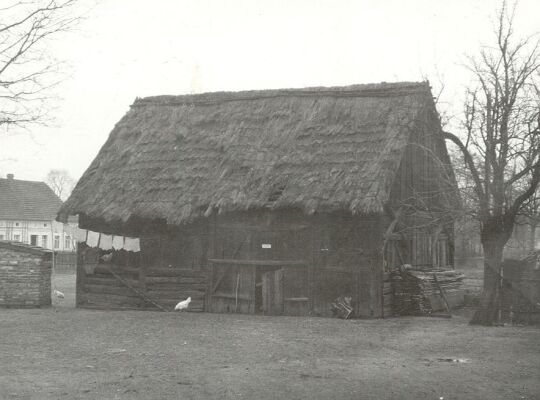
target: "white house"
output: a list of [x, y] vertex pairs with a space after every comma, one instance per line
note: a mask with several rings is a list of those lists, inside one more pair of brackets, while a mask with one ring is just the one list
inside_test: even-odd
[[49, 186], [42, 182], [15, 180], [13, 174], [8, 174], [6, 179], [0, 178], [0, 240], [16, 241], [57, 251], [75, 251], [76, 243], [74, 235], [77, 225], [77, 219], [70, 220], [65, 224], [55, 221], [57, 213], [62, 204], [61, 200], [56, 195]]

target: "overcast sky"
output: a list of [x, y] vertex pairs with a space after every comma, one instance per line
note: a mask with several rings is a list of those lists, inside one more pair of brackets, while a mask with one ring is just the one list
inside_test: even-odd
[[[195, 93], [211, 91], [317, 86], [334, 86], [385, 81], [418, 81], [427, 76], [436, 88], [444, 81], [443, 106], [457, 113], [462, 94], [469, 78], [463, 66], [464, 54], [474, 54], [481, 44], [492, 39], [493, 17], [501, 2], [488, 0], [385, 0], [341, 1], [297, 0], [271, 1], [131, 0], [101, 0], [75, 32], [58, 40], [49, 48], [59, 58], [69, 63], [69, 78], [56, 89], [60, 98], [53, 114], [56, 122], [50, 127], [35, 126], [28, 131], [14, 132], [0, 138], [0, 174], [14, 173], [18, 179], [42, 180], [51, 168], [67, 169], [74, 178], [78, 179], [96, 155], [116, 122], [124, 115], [135, 98], [153, 95]], [[540, 0], [521, 0], [516, 18], [516, 34], [530, 34], [539, 30]]]

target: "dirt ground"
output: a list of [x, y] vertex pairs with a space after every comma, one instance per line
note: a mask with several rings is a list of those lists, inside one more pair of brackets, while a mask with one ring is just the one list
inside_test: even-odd
[[[200, 313], [173, 313], [130, 311], [94, 311], [73, 308], [73, 276], [56, 276], [54, 286], [67, 294], [64, 300], [55, 299], [53, 308], [28, 310], [0, 309], [0, 399], [367, 399], [540, 399], [540, 327], [505, 327], [489, 328], [468, 326], [466, 314], [449, 319], [429, 318], [405, 318], [381, 320], [344, 320], [301, 317], [273, 317]], [[460, 358], [462, 362], [447, 361]]]

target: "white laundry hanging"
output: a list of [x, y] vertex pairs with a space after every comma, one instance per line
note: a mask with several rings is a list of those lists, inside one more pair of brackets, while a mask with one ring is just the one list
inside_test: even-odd
[[100, 233], [92, 231], [88, 231], [87, 239], [86, 240], [86, 244], [90, 247], [97, 247], [99, 242], [100, 234]]
[[76, 240], [77, 242], [82, 243], [86, 242], [87, 236], [87, 231], [79, 228], [77, 228], [75, 234]]
[[114, 249], [115, 250], [120, 250], [124, 248], [124, 237], [122, 236], [118, 236], [114, 235], [112, 241], [112, 246]]
[[140, 250], [140, 242], [138, 238], [132, 238], [126, 237], [125, 239], [124, 248], [126, 251], [139, 252]]
[[103, 250], [111, 250], [112, 248], [112, 237], [111, 235], [101, 234], [101, 238], [99, 244], [99, 248]]

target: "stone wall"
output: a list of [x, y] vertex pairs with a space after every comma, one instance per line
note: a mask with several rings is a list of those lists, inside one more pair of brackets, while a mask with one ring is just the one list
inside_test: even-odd
[[0, 242], [0, 307], [39, 307], [51, 305], [51, 275], [52, 269], [51, 252], [46, 250], [25, 245], [7, 242]]

